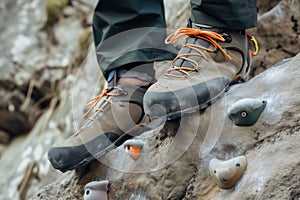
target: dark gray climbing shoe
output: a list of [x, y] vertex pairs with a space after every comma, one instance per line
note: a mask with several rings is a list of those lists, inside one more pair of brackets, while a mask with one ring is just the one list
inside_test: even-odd
[[[140, 87], [129, 85], [118, 85], [120, 86], [105, 89], [103, 93], [89, 102], [90, 110], [86, 113], [88, 118], [84, 126], [79, 129], [75, 134], [58, 145], [52, 148], [48, 152], [48, 158], [54, 168], [63, 172], [79, 168], [79, 167], [87, 164], [93, 160], [100, 157], [110, 150], [120, 145], [125, 141], [133, 137], [136, 133], [132, 132], [135, 128], [139, 128], [138, 124], [142, 121], [144, 116], [143, 107], [143, 99], [146, 89]], [[143, 131], [142, 129], [138, 131]]]
[[195, 24], [191, 24], [189, 28], [181, 28], [166, 38], [166, 43], [173, 43], [185, 35], [186, 38], [185, 43], [182, 47], [177, 56], [173, 61], [173, 66], [158, 78], [158, 82], [154, 84], [149, 88], [144, 97], [144, 108], [145, 112], [152, 119], [158, 118], [165, 116], [169, 119], [175, 118], [187, 113], [192, 113], [200, 109], [204, 109], [219, 98], [231, 84], [241, 81], [246, 80], [248, 76], [250, 65], [250, 59], [247, 36], [244, 31], [227, 31], [209, 27], [205, 27]]

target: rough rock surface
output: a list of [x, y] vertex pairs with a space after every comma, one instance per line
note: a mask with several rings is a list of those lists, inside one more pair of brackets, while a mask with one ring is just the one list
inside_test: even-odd
[[[0, 77], [0, 93], [1, 97], [0, 108], [0, 128], [2, 135], [6, 135], [8, 139], [3, 142], [0, 136], [0, 143], [8, 143], [10, 138], [26, 133], [33, 127], [40, 115], [49, 108], [51, 99], [59, 95], [62, 89], [60, 83], [67, 77], [69, 73], [81, 63], [86, 54], [86, 50], [82, 49], [79, 43], [80, 36], [83, 35], [86, 29], [90, 30], [90, 27], [86, 25], [88, 9], [90, 7], [79, 5], [76, 6], [76, 1], [69, 5], [65, 5], [65, 10], [69, 10], [69, 12], [60, 12], [58, 17], [54, 22], [50, 16], [46, 16], [46, 10], [48, 14], [53, 7], [45, 9], [46, 3], [55, 1], [52, 0], [11, 1], [5, 0], [0, 2], [1, 15], [1, 19], [6, 19], [0, 22], [1, 33], [0, 38], [2, 42], [0, 65], [1, 72]], [[46, 28], [49, 21], [52, 21], [51, 32]], [[50, 38], [55, 38], [56, 42], [55, 45]], [[19, 126], [10, 126], [15, 123]]]
[[[292, 57], [299, 53], [300, 47], [300, 28], [299, 30], [300, 14], [299, 12], [300, 8], [300, 0], [291, 1], [287, 0], [287, 1], [281, 0], [283, 1], [276, 1], [259, 1], [258, 5], [260, 9], [258, 20], [259, 20], [257, 27], [250, 31], [256, 37], [259, 42], [260, 50], [259, 55], [255, 57], [251, 74], [252, 77], [260, 73], [271, 66], [285, 58]], [[275, 3], [280, 2], [277, 4]]]
[[[17, 1], [5, 0], [0, 2], [0, 16], [6, 23], [0, 25], [2, 46], [0, 64], [0, 92], [2, 99], [0, 105], [0, 141], [10, 145], [0, 146], [0, 199], [74, 199], [82, 199], [84, 186], [87, 182], [106, 179], [110, 180], [108, 199], [300, 199], [300, 193], [299, 108], [299, 58], [300, 43], [298, 26], [300, 2], [296, 0], [259, 1], [260, 13], [258, 27], [248, 30], [256, 36], [260, 44], [260, 54], [253, 59], [252, 77], [271, 67], [272, 68], [246, 83], [232, 87], [224, 97], [200, 115], [196, 114], [167, 124], [160, 130], [145, 133], [138, 138], [145, 141], [147, 154], [143, 155], [135, 162], [130, 159], [122, 147], [112, 151], [100, 160], [105, 164], [94, 162], [88, 168], [63, 174], [52, 169], [46, 157], [47, 150], [55, 143], [69, 136], [75, 127], [80, 125], [81, 117], [84, 112], [84, 102], [94, 94], [102, 83], [92, 46], [86, 61], [77, 69], [84, 53], [77, 41], [83, 38], [81, 44], [89, 41], [87, 36], [91, 19], [90, 6], [81, 4], [80, 1], [73, 0], [64, 8], [59, 20], [53, 26], [53, 32], [58, 42], [54, 45], [45, 28], [46, 18], [44, 11], [45, 0]], [[208, 163], [212, 158], [227, 159], [241, 155], [247, 155], [248, 166], [243, 177], [233, 189], [227, 190], [219, 189], [209, 176]], [[251, 127], [237, 127], [225, 115], [227, 107], [239, 99], [248, 97], [267, 99], [267, 107], [255, 125]], [[172, 29], [184, 26], [189, 13], [189, 4], [184, 0], [165, 0], [167, 25]], [[295, 57], [290, 60], [286, 60], [277, 66], [272, 67], [275, 63], [289, 57]], [[11, 138], [24, 133], [29, 134], [20, 136], [10, 142]], [[157, 68], [162, 71], [164, 63], [159, 63]], [[88, 1], [92, 7], [95, 1]]]
[[[110, 181], [108, 195], [109, 199], [300, 199], [300, 193], [300, 159], [300, 123], [300, 105], [299, 101], [300, 95], [299, 72], [300, 60], [300, 53], [295, 57], [285, 61], [257, 76], [248, 82], [231, 87], [224, 97], [210, 107], [200, 115], [198, 113], [167, 124], [162, 129], [145, 133], [137, 138], [148, 144], [145, 153], [136, 161], [131, 160], [122, 146], [110, 152], [98, 162], [92, 163], [87, 173], [80, 180], [78, 177], [82, 170], [64, 180], [63, 184], [56, 182], [44, 188], [34, 199], [49, 199], [52, 195], [55, 199], [58, 194], [74, 198], [83, 194], [83, 185], [89, 181], [105, 179]], [[248, 166], [243, 176], [236, 186], [228, 190], [221, 190], [213, 181], [209, 174], [208, 167], [209, 161], [213, 158], [225, 160], [241, 155], [245, 155], [248, 161]], [[226, 111], [229, 106], [243, 98], [255, 98], [268, 101], [265, 110], [255, 125], [248, 127], [237, 126], [228, 118]], [[73, 192], [70, 195], [70, 188]]]
[[[48, 21], [45, 7], [46, 3], [54, 0], [41, 0], [19, 1], [3, 0], [0, 4], [0, 33], [1, 44], [0, 53], [0, 93], [1, 97], [0, 110], [0, 199], [27, 199], [35, 193], [42, 187], [55, 180], [62, 175], [51, 168], [45, 153], [54, 143], [69, 135], [73, 132], [72, 115], [72, 89], [77, 79], [76, 73], [87, 53], [87, 48], [80, 45], [81, 40], [87, 43], [91, 42], [91, 27], [91, 11], [93, 4], [82, 4], [76, 1], [72, 1], [64, 7], [56, 21], [52, 21], [52, 33], [56, 39], [56, 45], [50, 39], [50, 34], [45, 28]], [[102, 77], [90, 70], [80, 74], [86, 76], [83, 88], [94, 83], [95, 76]], [[89, 62], [88, 66], [97, 66], [96, 63]]]

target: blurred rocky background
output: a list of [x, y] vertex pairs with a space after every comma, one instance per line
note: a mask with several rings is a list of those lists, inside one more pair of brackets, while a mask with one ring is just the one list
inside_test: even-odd
[[[300, 199], [300, 189], [299, 120], [299, 80], [299, 55], [295, 57], [300, 51], [300, 31], [299, 27], [300, 15], [300, 0], [258, 0], [259, 14], [258, 26], [248, 31], [258, 39], [260, 50], [259, 55], [254, 57], [251, 77], [259, 76], [251, 80], [248, 86], [260, 88], [262, 84], [275, 93], [280, 93], [279, 98], [264, 91], [248, 90], [255, 95], [269, 99], [270, 105], [274, 104], [273, 109], [280, 110], [279, 114], [267, 116], [253, 128], [234, 130], [228, 138], [233, 140], [241, 134], [252, 134], [254, 141], [246, 137], [240, 139], [248, 146], [241, 149], [235, 143], [230, 150], [228, 139], [220, 142], [206, 159], [200, 160], [197, 153], [184, 154], [175, 164], [153, 173], [135, 175], [113, 171], [96, 163], [92, 164], [90, 172], [79, 180], [78, 172], [68, 172], [64, 174], [52, 169], [46, 157], [47, 150], [55, 143], [71, 135], [80, 122], [84, 109], [84, 104], [95, 91], [103, 87], [103, 82], [95, 57], [91, 26], [93, 10], [97, 0], [1, 0], [0, 5], [0, 37], [1, 41], [0, 56], [0, 185], [0, 199], [72, 199], [82, 199], [84, 184], [92, 180], [104, 178], [111, 178], [109, 198], [114, 199], [262, 199]], [[228, 158], [215, 152], [222, 151], [227, 154], [232, 149], [237, 154], [246, 154], [252, 161], [242, 184], [234, 190], [226, 191], [219, 190], [207, 174], [207, 159], [216, 156]], [[174, 29], [184, 26], [189, 15], [189, 5], [186, 0], [165, 0], [166, 15], [168, 27]], [[196, 152], [201, 140], [201, 133], [199, 133], [190, 149]], [[269, 85], [262, 80], [278, 75], [282, 77]], [[168, 143], [169, 137], [163, 136], [158, 141], [152, 141], [153, 145]], [[248, 88], [242, 85], [242, 89], [234, 89], [230, 98], [235, 99], [238, 93]], [[272, 66], [286, 58], [294, 58], [289, 61], [285, 60], [278, 68]], [[201, 120], [204, 116], [191, 116], [192, 120]], [[108, 171], [112, 175], [105, 177], [102, 171]], [[268, 67], [273, 69], [262, 74]], [[259, 189], [255, 180], [259, 180]], [[280, 88], [273, 91], [269, 88]], [[269, 167], [276, 168], [271, 171]], [[254, 169], [260, 170], [258, 174]], [[291, 70], [286, 70], [285, 65]], [[172, 132], [171, 129], [164, 132]]]

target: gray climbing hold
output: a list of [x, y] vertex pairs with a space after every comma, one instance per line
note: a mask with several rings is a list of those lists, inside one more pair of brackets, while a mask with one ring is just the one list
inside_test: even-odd
[[229, 118], [238, 126], [250, 126], [256, 123], [256, 122], [262, 113], [265, 108], [267, 103], [265, 100], [261, 100], [252, 98], [244, 98], [234, 103], [227, 111]]
[[85, 185], [84, 192], [84, 200], [107, 200], [108, 183], [110, 183], [106, 180], [102, 180], [104, 181], [95, 181], [89, 182], [89, 183]]
[[137, 160], [139, 157], [142, 149], [144, 145], [144, 144], [145, 143], [140, 140], [134, 139], [130, 139], [132, 140], [127, 140], [123, 145], [127, 153], [133, 160]]
[[245, 156], [239, 156], [225, 161], [216, 159], [212, 159], [209, 164], [209, 169], [210, 173], [214, 180], [220, 188], [224, 189], [228, 189], [234, 186], [240, 178], [245, 170], [247, 166], [247, 161]]

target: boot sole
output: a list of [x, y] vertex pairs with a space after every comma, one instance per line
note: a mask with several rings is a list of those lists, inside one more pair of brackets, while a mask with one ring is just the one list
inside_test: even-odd
[[[171, 113], [166, 116], [160, 118], [156, 118], [151, 122], [145, 126], [140, 124], [135, 126], [129, 131], [123, 134], [117, 139], [104, 149], [93, 155], [90, 154], [90, 156], [86, 157], [75, 165], [71, 165], [63, 167], [59, 167], [58, 169], [63, 172], [70, 170], [74, 170], [84, 166], [88, 164], [94, 160], [101, 158], [104, 155], [110, 151], [116, 148], [122, 144], [127, 140], [139, 135], [147, 131], [150, 131], [155, 129], [161, 125], [167, 120], [169, 121], [180, 117], [192, 114], [200, 110], [205, 110], [206, 108], [214, 103], [223, 96], [230, 86], [228, 84], [219, 94], [207, 101], [199, 105], [180, 111]], [[84, 143], [83, 146], [85, 145]]]
[[[117, 139], [104, 149], [93, 155], [90, 154], [90, 156], [86, 157], [82, 160], [74, 165], [72, 165], [56, 168], [59, 170], [63, 172], [65, 172], [69, 170], [75, 170], [81, 167], [85, 166], [94, 160], [101, 158], [105, 154], [121, 145], [127, 140], [139, 135], [147, 131], [150, 131], [155, 129], [162, 125], [166, 120], [166, 118], [160, 118], [153, 121], [145, 126], [143, 124], [139, 124], [134, 127], [129, 131], [123, 134]], [[84, 143], [83, 146], [85, 145]]]
[[209, 100], [199, 105], [189, 108], [185, 109], [181, 111], [171, 113], [167, 115], [167, 120], [170, 120], [184, 116], [192, 114], [198, 111], [204, 110], [208, 107], [213, 104], [221, 98], [225, 93], [229, 89], [230, 85], [226, 85], [222, 91], [217, 95]]

